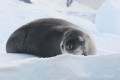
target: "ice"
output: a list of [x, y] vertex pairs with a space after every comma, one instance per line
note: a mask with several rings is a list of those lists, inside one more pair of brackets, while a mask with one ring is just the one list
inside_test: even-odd
[[104, 4], [97, 10], [95, 24], [96, 22], [96, 26], [99, 31], [103, 33], [110, 33], [120, 35], [120, 0], [106, 0]]
[[97, 10], [102, 4], [105, 0], [75, 0], [78, 2], [87, 6], [88, 6], [93, 9]]
[[119, 69], [120, 64], [119, 64], [120, 62], [119, 57], [120, 59], [120, 54], [100, 55], [102, 56], [91, 56], [87, 57], [81, 56], [74, 56], [69, 54], [66, 54], [51, 58], [31, 58], [20, 60], [15, 61], [9, 64], [0, 65], [0, 79], [3, 80], [15, 80], [13, 79], [22, 80], [57, 80], [119, 80], [120, 78], [119, 73], [120, 75], [120, 67]]

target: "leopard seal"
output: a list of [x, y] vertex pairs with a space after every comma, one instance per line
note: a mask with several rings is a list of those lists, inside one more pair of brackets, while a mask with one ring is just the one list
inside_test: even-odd
[[91, 55], [95, 55], [96, 53], [96, 47], [95, 42], [92, 36], [89, 32], [78, 26], [67, 21], [62, 19], [52, 18], [42, 18], [44, 19], [39, 19], [26, 24], [22, 26], [12, 33], [8, 40], [6, 44], [6, 51], [7, 53], [24, 54], [29, 54], [34, 55], [40, 57], [46, 58], [47, 57], [53, 57], [61, 54], [68, 53], [76, 55], [85, 55], [83, 56]]

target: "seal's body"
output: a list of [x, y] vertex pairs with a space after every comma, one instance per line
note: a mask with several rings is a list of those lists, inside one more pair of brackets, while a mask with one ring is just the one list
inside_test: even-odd
[[6, 49], [7, 53], [23, 53], [35, 55], [41, 57], [51, 57], [62, 54], [63, 53], [69, 53], [77, 55], [77, 54], [84, 55], [94, 55], [96, 52], [96, 48], [95, 43], [92, 37], [88, 32], [81, 28], [71, 23], [61, 19], [49, 18], [46, 18], [42, 19], [36, 20], [25, 25], [24, 25], [18, 29], [12, 34], [8, 40], [6, 45]]

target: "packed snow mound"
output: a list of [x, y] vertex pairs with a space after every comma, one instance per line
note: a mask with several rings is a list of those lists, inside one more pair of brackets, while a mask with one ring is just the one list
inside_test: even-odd
[[70, 7], [66, 7], [66, 4], [67, 0], [31, 0], [32, 4], [27, 4], [27, 5], [24, 3], [22, 3], [19, 1], [14, 0], [14, 2], [19, 2], [17, 3], [22, 4], [30, 7], [36, 9], [45, 9], [43, 10], [47, 9], [45, 10], [51, 10], [64, 11], [70, 11], [83, 12], [90, 12], [94, 13], [96, 11], [94, 10], [93, 9], [86, 6], [75, 1], [72, 3]]
[[31, 58], [20, 60], [13, 61], [6, 64], [0, 64], [0, 80], [49, 80], [47, 79], [52, 80], [119, 80], [120, 78], [119, 73], [120, 75], [120, 62], [119, 57], [120, 59], [120, 54], [113, 54], [97, 56], [88, 56], [86, 57], [82, 56], [78, 56], [67, 54], [63, 54], [65, 55], [62, 55], [50, 58]]
[[99, 8], [96, 14], [96, 17], [95, 22], [96, 26], [100, 32], [105, 33], [110, 33], [120, 35], [120, 0], [106, 0], [104, 4]]
[[5, 64], [7, 64], [13, 61], [19, 60], [23, 60], [24, 59], [36, 57], [37, 56], [27, 54], [23, 54], [13, 53], [0, 53], [0, 65]]

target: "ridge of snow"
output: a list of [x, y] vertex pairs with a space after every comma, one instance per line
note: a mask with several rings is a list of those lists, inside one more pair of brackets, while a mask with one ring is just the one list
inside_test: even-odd
[[48, 58], [32, 58], [20, 60], [15, 61], [10, 63], [11, 64], [0, 65], [0, 79], [3, 80], [11, 80], [15, 79], [20, 80], [49, 80], [80, 80], [78, 79], [87, 80], [119, 80], [120, 78], [119, 73], [120, 75], [120, 62], [119, 57], [120, 59], [120, 54], [113, 54], [97, 56], [86, 56], [88, 57], [81, 56], [77, 56], [69, 54], [64, 54], [56, 57]]

